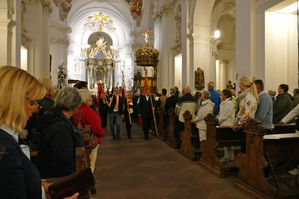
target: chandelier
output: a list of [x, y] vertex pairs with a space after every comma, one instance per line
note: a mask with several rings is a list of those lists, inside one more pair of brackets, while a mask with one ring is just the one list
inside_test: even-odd
[[88, 17], [87, 23], [86, 23], [83, 25], [93, 31], [95, 30], [99, 30], [97, 31], [102, 32], [104, 28], [105, 29], [109, 31], [113, 31], [117, 29], [114, 27], [113, 26], [113, 20], [108, 16], [102, 14], [102, 12], [98, 13], [100, 14], [95, 14], [91, 16]]

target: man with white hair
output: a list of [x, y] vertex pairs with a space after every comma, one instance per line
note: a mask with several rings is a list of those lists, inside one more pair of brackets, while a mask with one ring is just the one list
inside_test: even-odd
[[176, 148], [180, 148], [181, 141], [180, 139], [180, 135], [181, 133], [184, 129], [184, 120], [183, 115], [186, 111], [190, 111], [191, 116], [192, 114], [192, 119], [196, 118], [195, 117], [195, 113], [197, 105], [197, 99], [191, 95], [192, 90], [191, 90], [190, 86], [186, 87], [184, 94], [177, 102], [176, 107], [176, 111], [178, 118], [177, 126], [175, 132], [175, 136], [177, 141], [177, 145]]
[[215, 84], [215, 82], [211, 81], [208, 84], [208, 91], [209, 91], [211, 95], [210, 99], [214, 104], [214, 106], [213, 113], [217, 115], [219, 112], [219, 107], [221, 102], [220, 95], [217, 91], [214, 90]]

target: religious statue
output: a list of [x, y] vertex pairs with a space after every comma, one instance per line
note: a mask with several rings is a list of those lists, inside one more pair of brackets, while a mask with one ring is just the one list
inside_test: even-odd
[[232, 81], [230, 80], [229, 80], [226, 86], [227, 89], [234, 89], [235, 91], [235, 85], [236, 84], [232, 85]]
[[63, 63], [57, 68], [59, 69], [58, 74], [58, 82], [57, 87], [58, 89], [62, 89], [63, 87], [67, 86], [66, 79], [67, 75], [64, 70], [64, 63]]
[[195, 72], [195, 88], [199, 90], [202, 90], [205, 86], [204, 71], [200, 68], [198, 67], [196, 71]]
[[145, 32], [145, 33], [142, 34], [145, 36], [145, 43], [148, 44], [149, 42], [149, 30], [148, 28]]

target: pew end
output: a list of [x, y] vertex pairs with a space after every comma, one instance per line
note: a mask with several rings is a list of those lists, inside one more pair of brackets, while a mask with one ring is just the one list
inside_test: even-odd
[[299, 198], [299, 191], [298, 176], [292, 176], [288, 174], [288, 167], [281, 168], [287, 164], [284, 163], [299, 164], [299, 134], [283, 134], [265, 135], [266, 131], [257, 120], [249, 120], [247, 124], [243, 126], [246, 134], [246, 153], [239, 153], [235, 160], [236, 166], [240, 169], [236, 183], [237, 187], [259, 198], [275, 199], [284, 198]]
[[218, 126], [218, 121], [217, 117], [213, 114], [208, 114], [205, 120], [207, 127], [207, 140], [203, 140], [201, 143], [202, 154], [200, 159], [199, 164], [203, 166], [214, 174], [219, 177], [223, 177], [229, 175], [234, 175], [238, 170], [233, 162], [224, 163], [219, 160], [223, 157], [224, 152], [223, 148], [226, 147], [234, 146], [234, 154], [240, 150], [240, 135], [232, 130], [232, 126]]
[[183, 115], [185, 121], [184, 124], [184, 130], [182, 134], [181, 135], [181, 145], [180, 152], [184, 155], [190, 159], [192, 159], [194, 156], [194, 152], [195, 152], [192, 146], [191, 140], [192, 134], [192, 125], [194, 129], [194, 125], [191, 124], [191, 120], [194, 119], [191, 114], [190, 111], [185, 111], [185, 113]]

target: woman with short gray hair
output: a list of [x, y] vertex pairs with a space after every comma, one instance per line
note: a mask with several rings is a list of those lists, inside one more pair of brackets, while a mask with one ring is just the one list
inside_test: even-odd
[[74, 124], [77, 126], [80, 120], [81, 123], [84, 128], [87, 125], [91, 126], [90, 127], [91, 132], [95, 135], [97, 139], [97, 143], [98, 143], [96, 147], [92, 149], [90, 156], [90, 167], [92, 171], [94, 173], [97, 156], [97, 154], [98, 148], [101, 143], [101, 138], [105, 135], [105, 131], [102, 127], [101, 123], [102, 123], [100, 116], [91, 108], [90, 107], [92, 104], [92, 92], [86, 89], [82, 89], [78, 91], [80, 95], [82, 100], [82, 103], [79, 108], [77, 112], [73, 117]]
[[204, 119], [209, 113], [213, 113], [214, 103], [210, 101], [210, 97], [211, 95], [209, 91], [205, 90], [202, 93], [201, 99], [202, 99], [201, 105], [200, 105], [196, 116], [193, 122], [195, 122], [197, 127], [199, 131], [199, 135], [200, 141], [205, 140], [207, 139], [206, 134], [206, 124], [204, 120]]
[[77, 110], [76, 109], [80, 106], [82, 101], [81, 98], [81, 97], [77, 89], [70, 87], [66, 87], [60, 91], [59, 92], [55, 99], [55, 101], [54, 105], [56, 109], [63, 111], [69, 111], [67, 112], [75, 111], [75, 114]]
[[39, 165], [38, 165], [41, 177], [44, 178], [63, 177], [71, 174], [76, 171], [76, 148], [84, 146], [80, 134], [69, 119], [77, 112], [78, 108], [81, 104], [81, 98], [76, 88], [64, 87], [58, 94], [55, 99], [54, 108], [46, 112], [42, 117], [38, 128], [41, 133], [40, 144], [40, 149], [38, 155]]

